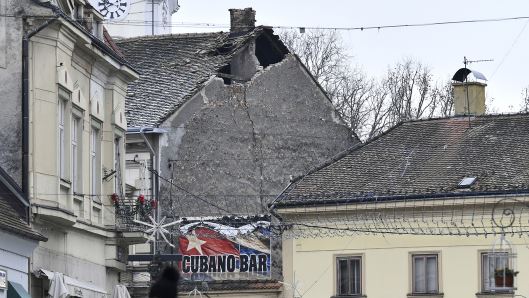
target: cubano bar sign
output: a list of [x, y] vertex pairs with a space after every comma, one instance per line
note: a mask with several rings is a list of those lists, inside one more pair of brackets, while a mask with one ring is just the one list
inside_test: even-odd
[[240, 256], [233, 255], [211, 256], [199, 256], [195, 255], [182, 257], [182, 273], [196, 273], [198, 272], [203, 273], [250, 272], [267, 272], [268, 255], [262, 254], [257, 255], [251, 254], [253, 255], [238, 255]]
[[179, 252], [182, 256], [180, 266], [184, 278], [190, 278], [194, 274], [206, 274], [212, 279], [223, 279], [223, 273], [247, 274], [266, 276], [270, 274], [270, 222], [258, 222], [238, 227], [232, 227], [212, 222], [202, 222], [192, 223], [181, 227], [182, 235], [179, 239]]

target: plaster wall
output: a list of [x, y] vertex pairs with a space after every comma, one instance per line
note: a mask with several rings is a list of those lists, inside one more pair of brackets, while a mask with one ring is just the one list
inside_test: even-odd
[[[33, 209], [33, 226], [49, 239], [34, 251], [31, 267], [32, 271], [43, 269], [61, 272], [73, 278], [94, 284], [110, 293], [118, 282], [118, 273], [126, 268], [121, 260], [117, 260], [117, 248], [123, 244], [116, 240], [114, 211], [109, 196], [123, 187], [122, 180], [116, 179], [124, 170], [124, 134], [126, 123], [123, 111], [127, 82], [131, 80], [130, 76], [121, 72], [109, 57], [89, 48], [87, 42], [77, 29], [60, 19], [30, 39], [30, 162], [29, 167], [30, 193]], [[66, 94], [65, 139], [65, 174], [60, 175], [59, 124], [59, 107], [60, 93]], [[77, 190], [73, 187], [72, 122], [73, 116], [81, 118], [78, 140], [79, 154], [78, 165], [80, 169]], [[93, 181], [91, 155], [93, 149], [100, 153], [98, 177]], [[91, 142], [90, 135], [95, 126], [99, 131], [100, 146]], [[103, 180], [103, 176], [116, 170], [116, 173]], [[115, 138], [121, 138], [119, 145], [115, 145]], [[119, 151], [120, 163], [115, 161]], [[94, 182], [98, 190], [91, 190]], [[38, 290], [33, 297], [39, 297]]]
[[[17, 235], [1, 231], [0, 232], [0, 269], [7, 271], [8, 279], [10, 281], [18, 283], [28, 290], [29, 284], [28, 272], [29, 266], [29, 258], [31, 255], [33, 250], [37, 245], [36, 241], [29, 240]], [[0, 297], [3, 297], [2, 292], [0, 289]]]
[[47, 237], [48, 241], [39, 245], [34, 252], [32, 260], [32, 266], [33, 270], [43, 269], [51, 271], [61, 272], [73, 278], [84, 281], [90, 282], [104, 289], [107, 285], [107, 278], [105, 264], [105, 237], [97, 237], [85, 231], [81, 231], [70, 229], [51, 224], [48, 222], [34, 223], [35, 229]]
[[485, 95], [485, 90], [486, 84], [481, 83], [477, 82], [470, 82], [466, 83], [453, 83], [454, 105], [455, 115], [466, 115], [468, 114], [477, 116], [482, 115], [486, 112]]
[[[336, 294], [335, 257], [339, 255], [359, 255], [363, 257], [364, 275], [364, 295], [375, 298], [392, 297], [404, 297], [411, 292], [411, 272], [410, 255], [415, 252], [428, 253], [439, 253], [440, 283], [440, 292], [444, 293], [444, 298], [469, 297], [476, 297], [476, 293], [481, 292], [480, 277], [480, 252], [485, 251], [490, 251], [495, 237], [436, 236], [370, 235], [360, 235], [352, 237], [340, 237], [316, 239], [285, 239], [284, 247], [289, 245], [290, 249], [284, 249], [284, 258], [292, 261], [284, 263], [285, 282], [290, 283], [297, 282], [299, 291], [306, 294], [302, 297], [330, 297]], [[525, 282], [529, 273], [529, 250], [527, 246], [527, 240], [517, 236], [510, 239], [514, 242], [517, 251], [518, 289], [515, 294], [527, 296], [529, 292], [529, 284]]]
[[[236, 293], [223, 293], [211, 291], [207, 293], [209, 297], [214, 298], [270, 298], [276, 298], [283, 297], [280, 291], [275, 291], [240, 291]], [[185, 297], [188, 293], [180, 293], [181, 296]]]
[[155, 24], [154, 29], [154, 34], [171, 34], [171, 20], [172, 12], [176, 7], [177, 1], [175, 0], [164, 1], [160, 0], [145, 0], [143, 1], [129, 1], [130, 6], [129, 14], [123, 19], [118, 22], [130, 22], [138, 24], [138, 22], [143, 25], [131, 25], [127, 26], [122, 24], [116, 24], [111, 21], [105, 22], [105, 26], [111, 35], [111, 36], [119, 38], [127, 38], [139, 36], [150, 35], [153, 33], [151, 23], [150, 23], [153, 19], [152, 12], [154, 3], [154, 20]]
[[[332, 105], [294, 57], [289, 56], [282, 61], [256, 73], [249, 82], [225, 85], [221, 79], [212, 78], [204, 88], [160, 126], [169, 131], [161, 139], [161, 173], [167, 177], [174, 175], [176, 183], [191, 192], [213, 201], [222, 208], [236, 214], [255, 214], [264, 212], [268, 203], [275, 198], [288, 183], [291, 175], [296, 176], [301, 174], [354, 144], [350, 131], [338, 121]], [[183, 193], [176, 192], [179, 198], [176, 212], [186, 216], [215, 215], [226, 213], [211, 205], [188, 197]], [[168, 185], [162, 183], [162, 201], [168, 201]]]
[[[189, 101], [160, 126], [168, 131], [160, 139], [161, 159], [160, 172], [163, 177], [174, 177], [174, 183], [187, 191], [179, 189], [161, 181], [160, 202], [166, 214], [184, 216], [217, 216], [238, 214], [245, 215], [266, 214], [267, 206], [288, 184], [290, 177], [299, 175], [353, 145], [355, 141], [349, 129], [339, 121], [332, 104], [294, 56], [288, 56], [280, 62], [263, 70], [253, 53], [254, 47], [248, 47], [240, 54], [246, 58], [235, 57], [232, 73], [249, 81], [226, 85], [222, 79], [213, 78]], [[281, 279], [281, 242], [272, 241], [272, 278]], [[199, 200], [188, 193], [200, 196]]]
[[0, 110], [0, 138], [2, 141], [0, 145], [0, 165], [20, 186], [22, 182], [22, 63], [22, 40], [25, 33], [22, 17], [10, 17], [15, 15], [20, 16], [27, 14], [44, 15], [50, 12], [36, 7], [28, 0], [4, 0], [0, 2], [0, 81], [2, 84], [0, 87], [0, 105], [3, 107]]

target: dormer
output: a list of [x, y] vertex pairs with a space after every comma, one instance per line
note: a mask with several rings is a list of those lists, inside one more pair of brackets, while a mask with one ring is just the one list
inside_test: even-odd
[[60, 8], [68, 15], [73, 19], [82, 22], [84, 6], [86, 5], [86, 0], [58, 0], [57, 2]]
[[103, 38], [103, 26], [104, 16], [91, 5], [87, 2], [84, 9], [84, 24], [85, 28], [91, 32], [94, 36], [102, 40]]

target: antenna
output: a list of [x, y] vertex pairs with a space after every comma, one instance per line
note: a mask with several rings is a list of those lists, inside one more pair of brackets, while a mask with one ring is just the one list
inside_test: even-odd
[[467, 65], [474, 63], [488, 62], [492, 62], [495, 60], [493, 59], [484, 59], [472, 60], [468, 60], [466, 56], [464, 56], [464, 60], [463, 62], [466, 69], [467, 67]]

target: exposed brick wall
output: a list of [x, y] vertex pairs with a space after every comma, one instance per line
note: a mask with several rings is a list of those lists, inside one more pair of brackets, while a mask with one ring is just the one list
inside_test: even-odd
[[247, 8], [243, 9], [230, 9], [230, 26], [231, 24], [230, 32], [244, 32], [249, 31], [254, 29], [256, 20], [255, 19], [256, 11], [251, 8]]

